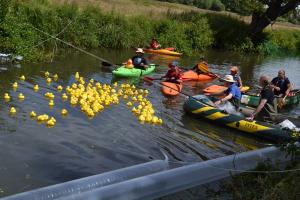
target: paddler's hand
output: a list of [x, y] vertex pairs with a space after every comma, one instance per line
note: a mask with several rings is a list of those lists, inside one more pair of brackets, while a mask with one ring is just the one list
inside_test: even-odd
[[251, 121], [255, 120], [254, 119], [254, 115], [250, 115], [252, 116], [246, 118], [246, 120]]
[[213, 103], [216, 105], [218, 105], [223, 101], [219, 100]]

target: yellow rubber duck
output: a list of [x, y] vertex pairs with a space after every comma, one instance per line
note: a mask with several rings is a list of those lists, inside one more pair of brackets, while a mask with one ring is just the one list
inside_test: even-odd
[[39, 86], [36, 84], [33, 89], [34, 89], [35, 92], [38, 92], [39, 90]]
[[46, 80], [46, 83], [49, 84], [51, 83], [52, 79], [48, 77]]
[[53, 107], [55, 104], [53, 100], [50, 100], [48, 104], [50, 106], [48, 107]]
[[9, 111], [10, 114], [12, 115], [16, 114], [16, 110], [15, 107], [11, 107]]
[[58, 87], [57, 85], [57, 91], [59, 92], [63, 90], [63, 88], [60, 84]]
[[75, 79], [78, 80], [80, 78], [79, 73], [80, 72], [76, 72], [75, 75]]
[[129, 101], [127, 104], [128, 107], [131, 107], [132, 105], [131, 101], [130, 103]]
[[25, 76], [23, 75], [18, 78], [23, 81], [25, 80]]
[[18, 98], [20, 101], [24, 100], [25, 98], [25, 96], [21, 93], [19, 93]]
[[33, 118], [37, 116], [35, 112], [36, 111], [31, 111], [30, 113], [30, 117]]
[[47, 121], [47, 127], [51, 128], [52, 127], [55, 125], [56, 121], [52, 116], [51, 119]]
[[61, 111], [61, 115], [66, 116], [68, 113], [69, 112], [65, 109], [62, 109]]
[[18, 87], [18, 83], [16, 82], [14, 82], [12, 86], [15, 91]]
[[48, 78], [50, 74], [47, 70], [45, 73], [45, 78]]
[[53, 75], [53, 80], [56, 81], [58, 80], [58, 75], [56, 74]]
[[10, 101], [10, 97], [8, 93], [5, 93], [4, 95], [4, 99], [6, 102]]
[[66, 93], [63, 93], [62, 96], [62, 100], [65, 101], [69, 98], [68, 97]]

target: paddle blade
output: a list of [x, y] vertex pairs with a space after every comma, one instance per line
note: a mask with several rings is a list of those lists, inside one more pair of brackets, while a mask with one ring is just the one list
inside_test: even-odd
[[279, 99], [279, 101], [277, 105], [279, 109], [283, 109], [282, 108], [284, 105], [285, 99]]
[[198, 63], [197, 65], [199, 70], [200, 70], [204, 73], [209, 73], [208, 65], [205, 63]]
[[145, 76], [143, 79], [145, 82], [152, 83], [154, 79], [154, 78], [149, 77]]

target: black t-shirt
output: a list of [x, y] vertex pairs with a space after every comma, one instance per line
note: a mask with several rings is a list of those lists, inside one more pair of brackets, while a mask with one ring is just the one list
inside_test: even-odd
[[268, 87], [263, 88], [260, 94], [261, 96], [261, 100], [263, 99], [267, 99], [267, 103], [268, 103], [274, 106], [274, 93], [271, 87], [270, 86], [266, 86]]
[[147, 60], [142, 56], [136, 55], [133, 57], [132, 56], [132, 60], [134, 67], [139, 68], [143, 62], [144, 65], [148, 65], [148, 64]]
[[287, 78], [283, 79], [279, 79], [279, 77], [276, 77], [271, 81], [274, 86], [275, 84], [275, 86], [280, 88], [280, 91], [274, 90], [274, 94], [276, 95], [285, 94], [286, 90], [287, 92], [288, 86], [290, 83], [289, 79]]

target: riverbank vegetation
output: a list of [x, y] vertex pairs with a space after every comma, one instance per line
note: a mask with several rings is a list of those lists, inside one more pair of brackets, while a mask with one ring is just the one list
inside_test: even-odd
[[28, 60], [34, 60], [45, 59], [51, 55], [56, 48], [66, 48], [66, 45], [56, 40], [51, 39], [49, 35], [52, 35], [81, 48], [95, 48], [99, 47], [108, 48], [127, 48], [146, 47], [151, 39], [155, 36], [164, 47], [173, 46], [179, 51], [190, 54], [196, 51], [202, 51], [208, 48], [215, 48], [246, 52], [250, 52], [266, 54], [270, 54], [284, 50], [296, 51], [300, 50], [300, 31], [296, 30], [282, 30], [266, 31], [260, 35], [259, 40], [253, 41], [248, 36], [249, 24], [230, 15], [214, 13], [204, 13], [195, 11], [183, 12], [168, 12], [164, 15], [154, 19], [150, 16], [144, 15], [134, 15], [126, 16], [113, 12], [104, 12], [98, 6], [86, 5], [81, 7], [76, 4], [54, 4], [47, 0], [5, 0], [0, 3], [1, 14], [0, 29], [0, 46], [1, 52], [20, 54], [24, 56]]

